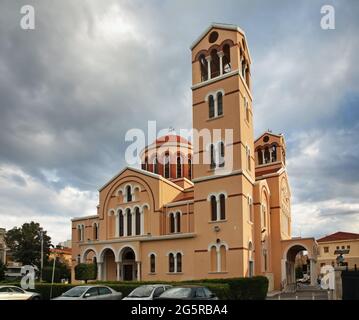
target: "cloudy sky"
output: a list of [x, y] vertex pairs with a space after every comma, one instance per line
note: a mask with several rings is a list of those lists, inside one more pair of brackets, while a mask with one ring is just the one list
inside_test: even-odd
[[[236, 23], [246, 32], [253, 60], [252, 69], [255, 133], [257, 137], [266, 129], [285, 134], [287, 143], [288, 165], [292, 195], [293, 235], [320, 236], [337, 231], [359, 232], [359, 66], [358, 61], [359, 1], [270, 1], [152, 0], [80, 0], [27, 1], [0, 0], [0, 227], [11, 228], [32, 220], [40, 222], [56, 243], [70, 238], [70, 219], [75, 216], [95, 214], [98, 197], [97, 189], [125, 165], [124, 152], [127, 146], [125, 135], [130, 128], [147, 128], [147, 120], [157, 120], [157, 128], [191, 128], [191, 83], [190, 44], [211, 22]], [[25, 31], [20, 28], [20, 8], [27, 3], [35, 7], [35, 30]], [[321, 7], [327, 4], [335, 7], [335, 30], [320, 29]]]

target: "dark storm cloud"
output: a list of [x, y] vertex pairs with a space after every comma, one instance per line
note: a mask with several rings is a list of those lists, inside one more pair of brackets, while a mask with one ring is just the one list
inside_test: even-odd
[[[357, 117], [358, 77], [357, 53], [359, 49], [356, 33], [358, 29], [358, 2], [317, 1], [293, 3], [288, 1], [139, 1], [50, 1], [22, 1], [4, 0], [1, 5], [0, 28], [0, 166], [5, 168], [11, 187], [1, 189], [0, 215], [24, 210], [23, 205], [34, 205], [30, 214], [46, 215], [80, 215], [91, 210], [71, 209], [66, 202], [59, 204], [50, 199], [71, 198], [79, 192], [82, 205], [87, 197], [96, 204], [92, 193], [125, 165], [124, 154], [127, 144], [124, 139], [127, 130], [137, 127], [147, 129], [147, 120], [157, 120], [157, 129], [170, 127], [191, 128], [191, 73], [189, 45], [212, 21], [239, 24], [246, 32], [253, 60], [252, 71], [256, 136], [268, 128], [286, 135], [289, 158], [288, 165], [295, 202], [314, 203], [338, 198], [354, 204], [358, 195], [358, 121]], [[325, 31], [320, 29], [320, 7], [324, 4], [332, 4], [336, 7], [337, 30]], [[26, 31], [19, 29], [20, 7], [25, 4], [33, 4], [36, 11], [36, 31]], [[23, 194], [24, 203], [20, 205], [17, 200]], [[43, 192], [50, 194], [46, 200], [41, 196]], [[305, 149], [318, 140], [318, 145]], [[29, 188], [35, 188], [35, 193], [30, 193]]]

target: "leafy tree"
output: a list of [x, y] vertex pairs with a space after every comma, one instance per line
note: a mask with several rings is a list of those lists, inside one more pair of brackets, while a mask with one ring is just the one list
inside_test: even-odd
[[42, 229], [39, 223], [32, 222], [23, 224], [20, 228], [16, 227], [6, 232], [5, 239], [7, 247], [9, 248], [13, 256], [14, 260], [23, 263], [23, 265], [34, 265], [40, 268], [41, 262], [41, 231], [43, 235], [43, 251], [44, 263], [48, 262], [48, 258], [50, 250], [51, 238], [47, 236], [47, 232]]
[[0, 262], [0, 281], [3, 281], [5, 278], [6, 265], [1, 261]]
[[94, 263], [87, 264], [85, 263], [81, 263], [75, 266], [75, 279], [78, 280], [84, 280], [86, 284], [88, 280], [96, 280], [97, 276], [97, 265]]
[[[63, 279], [70, 279], [71, 277], [71, 271], [67, 264], [61, 262], [57, 260], [56, 260], [55, 264], [54, 281], [56, 283], [60, 283], [62, 278]], [[52, 282], [53, 262], [53, 260], [50, 260], [47, 265], [43, 267], [42, 277], [45, 282]]]

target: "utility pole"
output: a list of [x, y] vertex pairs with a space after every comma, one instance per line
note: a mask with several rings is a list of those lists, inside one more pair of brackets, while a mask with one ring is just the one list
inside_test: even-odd
[[40, 233], [41, 249], [41, 263], [40, 278], [40, 282], [42, 282], [43, 265], [43, 232], [41, 229]]

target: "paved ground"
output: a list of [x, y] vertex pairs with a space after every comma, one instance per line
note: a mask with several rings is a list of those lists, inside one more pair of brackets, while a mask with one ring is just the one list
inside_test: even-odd
[[279, 291], [268, 294], [267, 299], [268, 300], [328, 300], [328, 293], [326, 290], [322, 290], [318, 287], [315, 287], [307, 285], [302, 285], [302, 287], [300, 288], [295, 289], [295, 287], [291, 288], [285, 292], [279, 292]]

